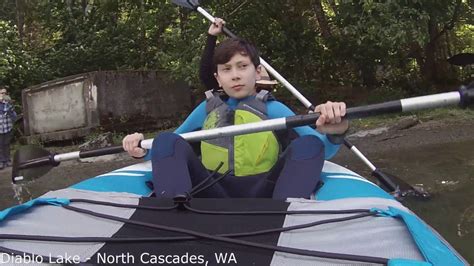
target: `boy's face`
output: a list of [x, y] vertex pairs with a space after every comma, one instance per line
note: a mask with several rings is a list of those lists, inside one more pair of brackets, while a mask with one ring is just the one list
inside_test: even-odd
[[255, 81], [260, 78], [260, 65], [256, 69], [249, 56], [247, 56], [237, 53], [226, 63], [217, 65], [217, 73], [214, 74], [219, 84], [224, 90], [227, 95], [233, 98], [240, 99], [256, 94]]

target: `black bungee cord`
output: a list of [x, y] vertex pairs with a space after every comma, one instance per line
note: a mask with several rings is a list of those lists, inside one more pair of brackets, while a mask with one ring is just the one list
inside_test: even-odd
[[[200, 238], [239, 245], [244, 246], [251, 247], [300, 255], [325, 258], [374, 263], [383, 264], [387, 264], [390, 259], [378, 257], [355, 255], [349, 254], [335, 253], [301, 249], [295, 248], [270, 245], [235, 239], [227, 237], [209, 234], [187, 229], [176, 227], [162, 225], [158, 225], [139, 221], [135, 221], [123, 218], [91, 211], [71, 206], [64, 205], [63, 208], [97, 217], [121, 222], [129, 224], [147, 227], [159, 230], [162, 230], [185, 234]], [[358, 218], [364, 217], [376, 214], [360, 214]]]

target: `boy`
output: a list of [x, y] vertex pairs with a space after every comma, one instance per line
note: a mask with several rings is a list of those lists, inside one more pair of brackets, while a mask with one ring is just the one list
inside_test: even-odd
[[[293, 130], [299, 136], [291, 141], [289, 132], [263, 132], [205, 141], [201, 142], [201, 160], [193, 151], [190, 145], [177, 134], [198, 130], [259, 121], [269, 119], [294, 115], [288, 107], [272, 98], [267, 91], [256, 92], [256, 81], [260, 79], [261, 68], [258, 53], [254, 46], [242, 39], [227, 39], [217, 47], [214, 54], [215, 76], [219, 86], [223, 89], [227, 97], [222, 97], [210, 91], [206, 92], [207, 100], [196, 107], [181, 126], [173, 133], [162, 133], [155, 138], [151, 152], [154, 190], [157, 197], [171, 198], [188, 193], [198, 184], [205, 180], [213, 170], [228, 174], [217, 183], [195, 195], [201, 197], [267, 197], [277, 199], [292, 197], [308, 198], [317, 189], [324, 160], [333, 156], [338, 150], [341, 139], [333, 136], [345, 134], [348, 128], [348, 121], [343, 119], [346, 109], [345, 104], [329, 102], [317, 106], [316, 111], [322, 114], [315, 124], [320, 134], [309, 127], [300, 127]], [[143, 134], [136, 133], [124, 137], [123, 147], [132, 157], [141, 158], [147, 154], [146, 150], [138, 148], [138, 142], [143, 139]]]
[[[199, 72], [199, 76], [202, 83], [203, 83], [207, 90], [218, 90], [219, 86], [214, 76], [215, 72], [213, 62], [213, 57], [218, 35], [220, 35], [225, 24], [225, 21], [220, 18], [215, 18], [215, 20], [210, 26], [208, 30], [206, 45], [203, 52], [200, 63]], [[273, 91], [273, 86], [278, 84], [278, 81], [272, 80], [264, 67], [261, 67], [260, 78], [256, 83], [257, 92], [263, 89], [269, 91]]]

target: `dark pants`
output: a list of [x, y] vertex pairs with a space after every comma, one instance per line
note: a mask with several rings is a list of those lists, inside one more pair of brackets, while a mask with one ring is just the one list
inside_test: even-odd
[[10, 144], [12, 133], [11, 131], [7, 133], [0, 134], [0, 164], [4, 164], [9, 161], [10, 161]]
[[[324, 145], [316, 136], [304, 136], [293, 140], [286, 150], [281, 155], [274, 167], [267, 173], [252, 176], [238, 177], [229, 175], [207, 189], [195, 195], [199, 197], [211, 197], [215, 198], [230, 197], [244, 197], [249, 198], [262, 197], [278, 199], [285, 199], [289, 197], [308, 198], [315, 190], [320, 180], [320, 175], [324, 161]], [[210, 172], [205, 168], [188, 143], [178, 135], [173, 133], [162, 133], [155, 138], [153, 142], [152, 153], [153, 181], [156, 197], [170, 198], [188, 192], [195, 186], [209, 176]]]

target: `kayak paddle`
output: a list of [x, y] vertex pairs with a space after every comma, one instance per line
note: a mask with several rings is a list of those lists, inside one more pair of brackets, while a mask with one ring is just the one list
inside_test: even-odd
[[398, 199], [408, 196], [420, 197], [425, 199], [430, 197], [430, 195], [427, 191], [422, 188], [418, 186], [413, 186], [398, 177], [388, 173], [382, 171], [371, 163], [354, 145], [345, 138], [344, 141], [345, 146], [360, 158], [371, 170], [371, 176], [380, 182], [383, 188], [394, 195]]
[[[13, 183], [33, 180], [40, 177], [48, 172], [52, 168], [59, 165], [59, 162], [81, 158], [93, 157], [124, 152], [122, 146], [118, 146], [103, 148], [87, 151], [78, 151], [60, 154], [55, 154], [39, 147], [25, 146], [17, 150], [13, 159], [12, 179]], [[410, 98], [363, 106], [358, 107], [348, 108], [345, 117], [349, 119], [355, 119], [390, 113], [405, 112], [441, 107], [458, 104], [463, 107], [465, 107], [474, 101], [474, 82], [468, 88], [463, 86], [457, 91]], [[239, 125], [235, 125], [180, 134], [182, 138], [190, 142], [195, 142], [210, 139], [247, 134], [265, 131], [273, 131], [314, 124], [319, 117], [319, 113], [311, 113], [309, 114], [292, 116]], [[383, 175], [377, 175], [376, 178], [383, 184], [389, 186], [395, 186], [392, 191], [396, 191], [400, 189], [400, 185], [391, 183], [390, 177]], [[153, 139], [147, 139], [140, 142], [139, 146], [149, 150], [152, 146]]]

